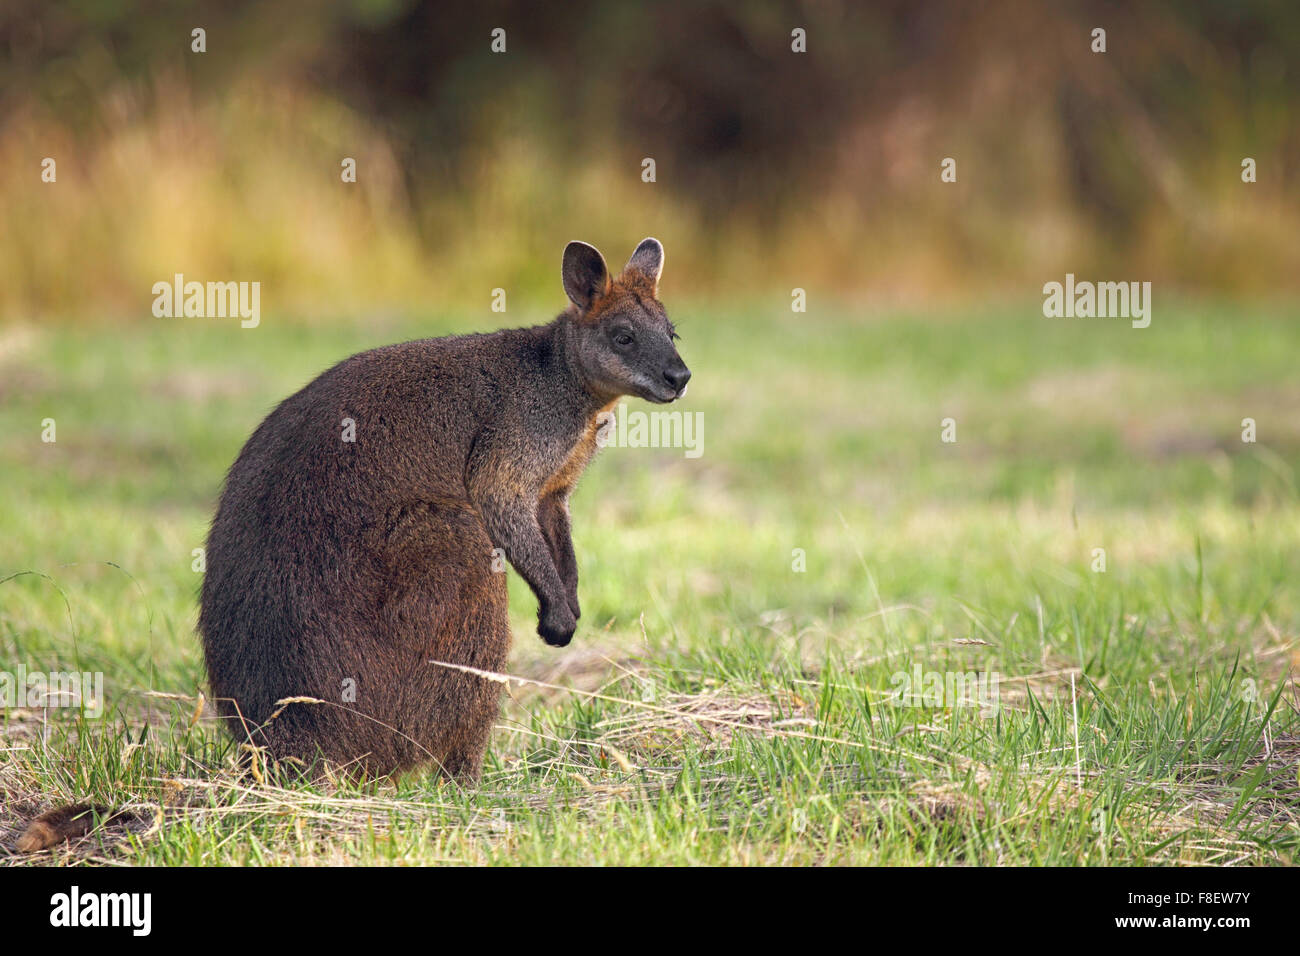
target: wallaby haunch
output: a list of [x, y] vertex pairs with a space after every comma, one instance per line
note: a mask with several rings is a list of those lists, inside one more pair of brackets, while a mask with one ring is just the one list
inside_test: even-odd
[[[456, 777], [476, 778], [498, 709], [500, 684], [429, 662], [439, 661], [493, 671], [503, 670], [510, 642], [505, 574], [496, 557], [499, 548], [540, 600], [538, 633], [549, 645], [568, 645], [580, 614], [567, 498], [595, 450], [599, 414], [627, 394], [664, 404], [684, 395], [690, 373], [673, 346], [674, 329], [656, 296], [664, 249], [650, 237], [639, 245], [620, 276], [612, 279], [598, 250], [574, 241], [564, 251], [561, 280], [572, 305], [548, 325], [403, 343], [357, 354], [326, 372], [278, 406], [255, 431], [231, 468], [208, 539], [199, 623], [212, 693], [228, 729], [240, 740], [265, 748], [272, 758], [324, 759], [381, 775], [429, 763]], [[321, 701], [277, 703], [298, 696]]]

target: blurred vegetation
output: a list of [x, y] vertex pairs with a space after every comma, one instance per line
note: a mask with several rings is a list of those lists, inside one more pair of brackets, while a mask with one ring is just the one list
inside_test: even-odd
[[[701, 2], [419, 3], [408, 0], [281, 0], [184, 5], [152, 0], [9, 0], [0, 14], [0, 191], [7, 226], [0, 234], [0, 317], [120, 314], [148, 318], [151, 284], [180, 271], [194, 278], [262, 281], [264, 310], [283, 314], [487, 302], [491, 289], [556, 293], [559, 249], [581, 236], [618, 259], [645, 233], [665, 240], [673, 289], [733, 298], [807, 288], [838, 295], [914, 299], [1007, 293], [1027, 297], [1064, 272], [1157, 282], [1160, 288], [1271, 296], [1295, 293], [1300, 257], [1300, 7], [1282, 0], [1122, 3]], [[957, 159], [958, 182], [940, 183], [942, 158]], [[41, 183], [41, 159], [57, 159], [57, 184]], [[1241, 183], [1241, 159], [1258, 161], [1258, 183]], [[340, 182], [342, 158], [357, 159], [358, 182]], [[1090, 31], [1107, 29], [1107, 53], [1090, 52]], [[807, 54], [790, 51], [793, 28], [807, 30]], [[206, 29], [206, 53], [191, 53], [192, 28]], [[657, 182], [641, 182], [642, 158], [656, 159]], [[491, 52], [491, 30], [506, 29], [506, 53]]]

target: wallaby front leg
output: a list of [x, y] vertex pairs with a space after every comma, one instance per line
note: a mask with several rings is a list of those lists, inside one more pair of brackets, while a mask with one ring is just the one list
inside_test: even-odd
[[566, 496], [560, 493], [553, 493], [543, 497], [539, 503], [538, 512], [538, 521], [548, 542], [554, 562], [565, 588], [566, 597], [575, 619], [580, 619], [581, 613], [577, 595], [578, 569], [571, 534], [571, 525]]
[[564, 584], [532, 504], [525, 498], [513, 498], [506, 500], [483, 500], [478, 505], [491, 541], [504, 550], [506, 557], [527, 583], [539, 600], [539, 635], [551, 646], [564, 646], [569, 643], [576, 628], [576, 616], [570, 606]]

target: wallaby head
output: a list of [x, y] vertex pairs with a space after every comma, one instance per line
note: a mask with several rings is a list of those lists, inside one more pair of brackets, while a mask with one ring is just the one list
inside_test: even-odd
[[667, 403], [684, 396], [691, 373], [677, 353], [674, 328], [656, 294], [665, 255], [660, 241], [648, 237], [639, 244], [619, 276], [611, 278], [601, 253], [591, 245], [576, 241], [568, 243], [563, 256], [562, 275], [564, 289], [574, 306], [564, 316], [567, 350], [585, 387], [599, 399], [612, 399], [629, 394], [657, 403]]

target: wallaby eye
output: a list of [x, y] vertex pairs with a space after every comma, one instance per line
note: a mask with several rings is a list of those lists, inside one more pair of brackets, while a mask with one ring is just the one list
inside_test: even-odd
[[634, 338], [632, 334], [625, 330], [620, 330], [614, 334], [614, 342], [621, 347], [627, 347], [633, 344]]

